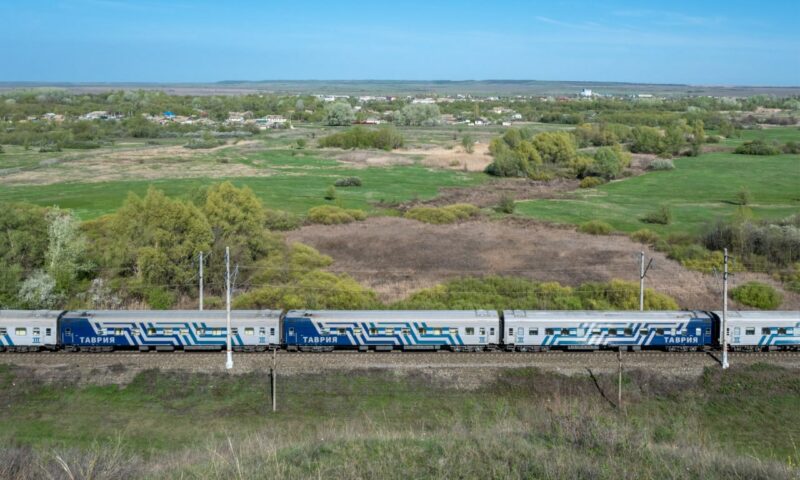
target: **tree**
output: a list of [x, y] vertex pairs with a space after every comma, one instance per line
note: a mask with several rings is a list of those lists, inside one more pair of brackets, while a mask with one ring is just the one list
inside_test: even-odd
[[26, 204], [6, 204], [0, 204], [0, 263], [6, 266], [12, 266], [17, 265], [24, 270], [30, 270], [43, 267], [48, 240], [48, 223], [46, 217], [47, 210], [37, 206]]
[[395, 123], [407, 126], [434, 126], [439, 124], [441, 120], [441, 114], [438, 106], [433, 104], [409, 104], [402, 108], [395, 118]]
[[471, 154], [474, 152], [474, 146], [475, 142], [471, 135], [467, 134], [462, 137], [462, 145], [466, 153]]
[[630, 146], [630, 150], [635, 153], [662, 153], [664, 150], [664, 142], [660, 131], [656, 128], [645, 126], [636, 126], [631, 132], [632, 141]]
[[671, 125], [666, 129], [666, 133], [663, 140], [663, 151], [659, 153], [668, 153], [674, 156], [680, 154], [681, 149], [685, 144], [685, 138], [683, 130], [678, 125]]
[[355, 116], [352, 108], [349, 104], [342, 102], [333, 102], [325, 106], [325, 123], [330, 126], [342, 126], [351, 125], [355, 119]]
[[87, 242], [84, 234], [80, 231], [79, 222], [70, 212], [55, 208], [48, 212], [47, 217], [49, 222], [48, 233], [48, 247], [46, 253], [46, 271], [56, 282], [57, 288], [62, 291], [69, 290], [74, 280], [80, 275], [90, 270], [90, 265], [86, 258], [87, 248]]
[[544, 163], [557, 164], [568, 164], [577, 157], [577, 150], [575, 144], [574, 136], [567, 132], [543, 132], [534, 137], [532, 143]]
[[44, 271], [39, 270], [35, 272], [22, 283], [18, 296], [23, 305], [29, 309], [46, 309], [55, 308], [63, 298], [56, 291], [56, 280]]
[[693, 144], [700, 144], [705, 143], [706, 137], [704, 127], [704, 121], [697, 119], [693, 124]]

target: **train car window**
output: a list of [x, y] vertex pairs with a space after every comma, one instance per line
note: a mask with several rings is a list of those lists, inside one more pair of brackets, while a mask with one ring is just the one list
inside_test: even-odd
[[27, 329], [25, 328], [16, 328], [15, 333], [18, 336], [23, 336], [27, 335]]
[[266, 328], [264, 327], [259, 327], [259, 335], [261, 336], [265, 336], [266, 334]]
[[274, 328], [270, 328], [270, 335], [273, 336], [275, 335], [275, 328], [273, 327]]
[[551, 328], [546, 328], [545, 330], [545, 334], [548, 335], [553, 335], [555, 334], [555, 330]]
[[138, 328], [133, 328], [131, 332], [132, 334], [132, 335], [136, 336], [140, 335], [140, 329]]
[[405, 327], [401, 329], [401, 333], [404, 335], [409, 335], [410, 333], [410, 329], [406, 327]]
[[778, 328], [778, 332], [776, 332], [780, 335], [786, 335], [787, 333], [787, 329], [785, 328]]
[[513, 336], [514, 334], [514, 329], [513, 327], [508, 329], [508, 334], [509, 336]]
[[326, 335], [330, 332], [329, 331], [328, 329], [323, 327], [324, 328], [320, 328], [320, 332], [322, 335]]
[[117, 328], [115, 332], [116, 335], [119, 336], [123, 336], [124, 334], [124, 329], [122, 328]]
[[442, 333], [442, 329], [440, 328], [434, 328], [433, 330], [434, 335], [441, 335]]
[[617, 334], [617, 329], [615, 328], [609, 328], [608, 331], [608, 335], [611, 336], [616, 336]]
[[453, 335], [457, 335], [458, 333], [458, 329], [456, 328], [450, 328], [450, 334]]
[[528, 334], [531, 336], [538, 336], [538, 329], [534, 328], [532, 328], [528, 330]]
[[70, 328], [66, 328], [65, 330], [65, 334], [67, 335], [71, 335], [71, 333], [72, 333]]
[[710, 336], [711, 334], [711, 328], [706, 328], [705, 333], [706, 336]]
[[231, 330], [231, 335], [238, 335], [238, 327], [232, 327]]
[[561, 330], [561, 335], [565, 335], [566, 336], [570, 335], [570, 330], [566, 328], [565, 328]]
[[474, 335], [474, 327], [466, 327], [465, 330], [465, 335]]
[[[214, 330], [213, 328], [213, 335], [218, 336], [224, 335], [223, 334], [223, 329], [219, 328], [215, 328]], [[227, 331], [226, 332], [227, 334]]]
[[662, 335], [663, 337], [665, 330], [662, 328], [657, 328], [656, 330], [656, 334], [658, 335]]
[[771, 334], [771, 329], [767, 327], [764, 328], [763, 327], [761, 331], [762, 335], [767, 335]]
[[482, 326], [479, 330], [479, 334], [482, 336], [486, 335], [485, 334], [485, 328], [483, 327]]
[[46, 336], [51, 336], [52, 334], [52, 329], [50, 328], [46, 328]]
[[205, 329], [199, 328], [196, 330], [196, 334], [199, 336], [205, 336]]
[[164, 335], [172, 335], [173, 333], [173, 328], [165, 328], [163, 329]]
[[629, 327], [624, 329], [624, 335], [628, 336], [632, 336], [633, 334], [633, 329]]
[[40, 335], [40, 328], [33, 328], [32, 333], [34, 335]]
[[148, 335], [155, 335], [156, 333], [156, 329], [151, 327], [152, 328], [148, 328], [147, 331]]
[[181, 335], [188, 335], [189, 331], [189, 329], [184, 327], [185, 328], [180, 328], [179, 331]]
[[359, 327], [354, 327], [353, 329], [353, 333], [358, 335], [362, 333], [362, 329]]
[[789, 327], [791, 328], [786, 328], [786, 334], [789, 335], [793, 335], [794, 333], [793, 328]]
[[390, 328], [385, 328], [385, 334], [388, 335], [393, 335], [394, 333], [394, 328], [388, 327]]
[[5, 327], [1, 327], [3, 328], [0, 328], [0, 335], [6, 335], [7, 333], [7, 329]]
[[425, 328], [419, 327], [418, 330], [419, 335], [425, 335], [426, 331], [425, 333]]
[[253, 336], [255, 333], [255, 329], [251, 327], [246, 327], [244, 330], [244, 334], [246, 335]]
[[490, 336], [494, 336], [495, 332], [495, 331], [494, 327], [491, 327], [490, 330]]
[[99, 328], [98, 331], [98, 335], [105, 335], [105, 329], [103, 328]]
[[641, 329], [640, 331], [640, 335], [647, 336], [649, 332], [648, 329]]
[[596, 335], [600, 335], [602, 332], [603, 331], [599, 328], [596, 328], [592, 329], [592, 334]]
[[378, 329], [373, 327], [369, 329], [370, 336], [371, 335], [377, 335], [378, 333]]
[[746, 328], [745, 331], [745, 335], [755, 335], [755, 328]]
[[346, 335], [346, 328], [339, 328], [338, 330], [338, 334], [341, 335]]

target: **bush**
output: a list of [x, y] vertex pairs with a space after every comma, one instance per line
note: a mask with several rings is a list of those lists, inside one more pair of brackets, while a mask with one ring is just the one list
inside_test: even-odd
[[584, 233], [595, 235], [609, 235], [613, 231], [613, 227], [607, 223], [601, 221], [595, 220], [591, 220], [593, 221], [586, 222], [580, 225], [579, 230]]
[[666, 225], [670, 224], [672, 220], [672, 213], [670, 208], [666, 205], [662, 205], [656, 210], [645, 215], [641, 220], [646, 223]]
[[733, 152], [737, 154], [758, 155], [776, 155], [782, 152], [776, 146], [769, 144], [763, 140], [758, 139], [752, 141], [746, 142], [739, 146]]
[[733, 289], [730, 294], [731, 298], [742, 304], [764, 310], [773, 310], [779, 307], [782, 302], [782, 296], [771, 286], [758, 282], [749, 282]]
[[364, 211], [356, 209], [344, 209], [338, 206], [326, 205], [315, 207], [310, 209], [308, 213], [308, 218], [310, 222], [328, 225], [335, 224], [344, 224], [356, 221], [362, 221], [367, 217]]
[[499, 203], [496, 210], [501, 213], [509, 214], [513, 214], [515, 210], [515, 202], [513, 197], [507, 194], [503, 194], [500, 199]]
[[337, 179], [333, 186], [337, 187], [358, 187], [362, 186], [362, 182], [360, 178], [356, 176], [348, 177]]
[[175, 302], [175, 295], [161, 288], [155, 287], [147, 289], [144, 294], [145, 300], [152, 310], [168, 310]]
[[674, 162], [670, 159], [656, 159], [647, 166], [648, 170], [657, 171], [662, 171], [673, 170], [675, 167]]
[[286, 231], [296, 229], [299, 225], [299, 219], [295, 215], [285, 211], [265, 209], [265, 227], [270, 230]]
[[325, 200], [335, 200], [337, 197], [337, 193], [335, 187], [332, 185], [327, 188], [324, 197]]
[[736, 196], [738, 204], [744, 206], [748, 205], [752, 203], [753, 199], [752, 195], [748, 188], [744, 186], [741, 186]]
[[599, 177], [590, 176], [582, 179], [579, 186], [581, 188], [594, 188], [607, 182], [604, 179]]
[[630, 235], [631, 239], [640, 243], [650, 245], [654, 245], [658, 242], [659, 238], [658, 234], [648, 229], [640, 229]]
[[364, 149], [373, 148], [386, 150], [390, 150], [402, 147], [404, 143], [404, 137], [397, 130], [392, 127], [382, 127], [376, 130], [371, 130], [360, 127], [355, 127], [342, 132], [333, 134], [320, 139], [319, 143], [320, 147], [329, 147], [347, 149]]
[[406, 212], [404, 217], [426, 223], [435, 224], [446, 224], [453, 223], [459, 220], [464, 220], [478, 215], [480, 211], [477, 207], [469, 204], [456, 204], [443, 207], [427, 207], [423, 206], [415, 207]]

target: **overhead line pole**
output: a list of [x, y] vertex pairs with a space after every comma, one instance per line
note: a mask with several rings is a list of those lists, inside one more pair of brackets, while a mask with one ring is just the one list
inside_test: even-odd
[[724, 248], [724, 262], [723, 285], [723, 303], [722, 320], [721, 331], [722, 341], [721, 339], [722, 347], [722, 368], [725, 369], [729, 368], [727, 346], [727, 309], [728, 301], [727, 303], [728, 289], [728, 249]]
[[645, 254], [642, 250], [640, 253], [640, 274], [639, 272], [640, 280], [640, 290], [639, 301], [640, 311], [644, 311], [644, 280], [646, 276], [647, 272], [652, 265], [653, 259], [651, 258], [646, 268], [644, 262], [645, 258]]
[[202, 250], [199, 254], [199, 310], [203, 312], [204, 306], [204, 279], [203, 275], [204, 261], [203, 253]]
[[230, 256], [229, 247], [226, 247], [226, 311], [227, 323], [226, 336], [227, 352], [226, 369], [233, 369], [233, 363], [231, 343], [231, 288], [230, 265]]

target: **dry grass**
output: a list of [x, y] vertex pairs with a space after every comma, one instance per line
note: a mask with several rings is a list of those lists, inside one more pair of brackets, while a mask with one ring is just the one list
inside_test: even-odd
[[[557, 281], [566, 285], [575, 285], [589, 281], [607, 281], [615, 278], [638, 282], [637, 253], [644, 248], [646, 256], [654, 258], [654, 267], [648, 275], [647, 286], [675, 298], [683, 308], [717, 309], [720, 303], [718, 282], [714, 277], [686, 269], [678, 263], [621, 235], [597, 236], [579, 233], [568, 227], [560, 228], [523, 220], [491, 221], [480, 220], [450, 225], [430, 225], [399, 218], [371, 218], [357, 225], [328, 227], [311, 226], [289, 233], [289, 239], [311, 245], [335, 259], [334, 270], [349, 273], [365, 285], [375, 289], [384, 301], [398, 300], [419, 289], [430, 287], [447, 279], [461, 276], [502, 275], [520, 276], [540, 281]], [[798, 308], [798, 296], [787, 295], [783, 308]], [[743, 274], [738, 281], [744, 281], [752, 276], [763, 279], [763, 275]]]

